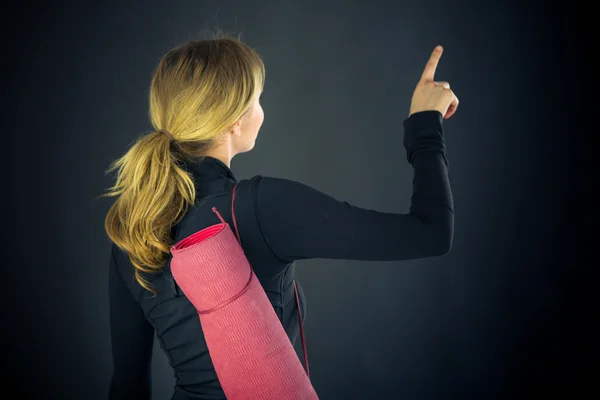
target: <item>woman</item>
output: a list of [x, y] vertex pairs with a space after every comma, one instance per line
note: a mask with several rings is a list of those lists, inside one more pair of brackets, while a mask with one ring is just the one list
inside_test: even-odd
[[[445, 255], [451, 250], [453, 231], [453, 201], [447, 173], [448, 165], [443, 137], [442, 118], [451, 118], [459, 103], [447, 82], [434, 82], [434, 73], [442, 52], [441, 46], [436, 47], [414, 92], [408, 118], [404, 120], [404, 143], [408, 161], [414, 168], [412, 205], [408, 214], [384, 213], [357, 207], [301, 183], [281, 178], [260, 176], [238, 181], [229, 167], [234, 155], [252, 150], [264, 117], [259, 98], [264, 88], [265, 70], [261, 57], [238, 38], [222, 37], [181, 44], [167, 53], [159, 63], [152, 80], [150, 94], [150, 115], [154, 132], [139, 139], [108, 171], [118, 170], [116, 184], [106, 196], [118, 196], [106, 217], [105, 228], [112, 242], [110, 262], [110, 320], [114, 367], [110, 388], [110, 399], [149, 399], [152, 344], [155, 333], [175, 372], [176, 380], [173, 399], [226, 399], [211, 362], [195, 308], [183, 294], [170, 273], [170, 248], [176, 242], [218, 222], [211, 208], [215, 205], [228, 223], [233, 227], [230, 211], [232, 188], [238, 183], [235, 212], [243, 249], [292, 343], [298, 340], [299, 322], [293, 286], [295, 260], [315, 258], [362, 260], [404, 260]], [[297, 282], [302, 320], [306, 317], [306, 303], [301, 287]]]

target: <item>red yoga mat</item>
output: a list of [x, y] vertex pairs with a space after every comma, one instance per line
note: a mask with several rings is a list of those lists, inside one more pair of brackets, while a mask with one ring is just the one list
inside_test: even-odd
[[[304, 352], [307, 370], [306, 373], [274, 309], [246, 257], [240, 244], [234, 215], [234, 223], [238, 236], [237, 240], [230, 227], [213, 207], [222, 222], [204, 229], [182, 240], [172, 247], [171, 271], [176, 282], [197, 310], [211, 358], [221, 385], [228, 400], [312, 400], [319, 399], [309, 379], [305, 347]], [[301, 334], [304, 348], [304, 336], [301, 328]]]

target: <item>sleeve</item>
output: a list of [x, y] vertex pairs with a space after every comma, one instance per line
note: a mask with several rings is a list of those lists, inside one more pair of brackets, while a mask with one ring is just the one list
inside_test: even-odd
[[154, 336], [154, 330], [145, 317], [142, 310], [135, 300], [119, 273], [115, 251], [116, 247], [113, 242], [109, 266], [109, 295], [110, 333], [112, 346], [113, 370], [110, 383], [109, 400], [149, 400], [151, 396], [150, 381], [152, 349]]
[[452, 247], [454, 223], [453, 200], [447, 172], [448, 166], [443, 138], [442, 115], [437, 111], [425, 111], [414, 114], [404, 121], [405, 136], [404, 141], [408, 160], [414, 169], [413, 192], [409, 213], [403, 214], [380, 212], [355, 206], [302, 183], [286, 179], [261, 176], [257, 184], [255, 208], [260, 228], [266, 242], [276, 257], [285, 262], [313, 258], [383, 261], [404, 260], [446, 255]]

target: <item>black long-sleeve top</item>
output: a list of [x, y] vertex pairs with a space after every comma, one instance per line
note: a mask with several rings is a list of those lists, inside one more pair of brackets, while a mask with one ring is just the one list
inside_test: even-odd
[[[200, 230], [220, 222], [211, 209], [214, 205], [233, 229], [231, 214], [231, 195], [234, 184], [238, 182], [235, 205], [235, 212], [243, 249], [294, 346], [299, 336], [299, 322], [292, 282], [294, 278], [294, 261], [313, 258], [360, 260], [404, 260], [444, 255], [451, 250], [454, 224], [453, 201], [448, 176], [441, 112], [424, 110], [404, 120], [404, 145], [408, 162], [414, 168], [413, 191], [409, 213], [399, 214], [380, 212], [354, 206], [297, 181], [259, 175], [252, 178], [237, 181], [230, 169], [220, 160], [209, 157], [199, 162], [188, 162], [184, 165], [193, 174], [197, 190], [197, 201], [173, 230], [174, 243]], [[175, 283], [170, 272], [170, 256], [160, 274], [144, 275], [158, 292], [156, 297], [141, 287], [134, 278], [134, 269], [126, 254], [112, 243], [109, 269], [110, 325], [114, 367], [110, 387], [110, 399], [150, 399], [150, 371], [153, 340], [155, 333], [175, 372], [176, 383], [172, 400], [197, 399], [214, 400], [226, 399], [215, 372], [195, 309]], [[297, 281], [302, 319], [306, 319], [306, 301], [301, 286]]]

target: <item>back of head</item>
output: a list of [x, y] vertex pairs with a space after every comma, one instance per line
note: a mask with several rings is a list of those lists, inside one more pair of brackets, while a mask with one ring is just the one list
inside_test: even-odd
[[[180, 165], [182, 161], [200, 161], [206, 152], [218, 143], [219, 139], [247, 112], [256, 96], [261, 93], [265, 79], [265, 67], [259, 54], [236, 37], [217, 34], [215, 38], [185, 42], [168, 51], [159, 62], [152, 78], [149, 99], [149, 115], [154, 130], [141, 136], [124, 155], [112, 163], [107, 173], [118, 169], [115, 185], [104, 196], [117, 197], [106, 216], [105, 229], [110, 239], [125, 252], [136, 269], [136, 279], [143, 287], [155, 293], [140, 272], [155, 273], [165, 264], [172, 242], [171, 233], [173, 225], [179, 222], [195, 199], [195, 188], [192, 174]], [[166, 135], [160, 132], [161, 128], [173, 134], [174, 142]]]

